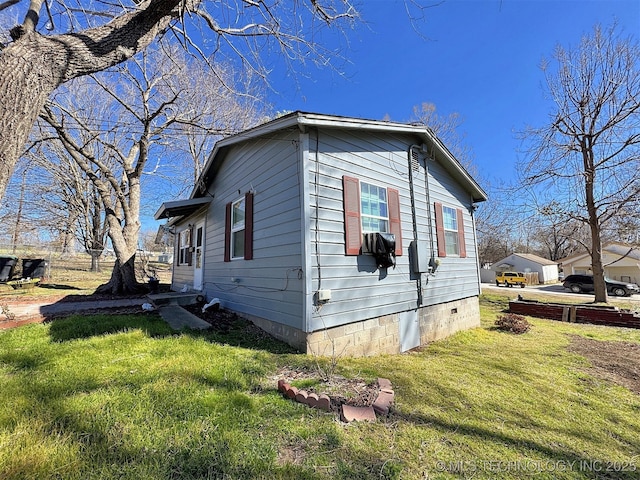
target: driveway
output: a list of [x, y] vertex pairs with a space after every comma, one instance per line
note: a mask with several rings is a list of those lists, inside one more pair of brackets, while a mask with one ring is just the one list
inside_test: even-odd
[[[594, 301], [594, 295], [582, 293], [578, 294], [574, 294], [565, 289], [561, 283], [541, 285], [528, 285], [524, 288], [516, 287], [499, 287], [492, 283], [482, 283], [481, 288], [482, 292], [511, 292], [514, 297], [519, 294], [525, 297], [527, 293], [538, 293], [553, 296], [558, 296], [559, 302], [562, 297], [575, 300], [577, 298], [586, 303]], [[627, 304], [631, 303], [640, 307], [640, 295], [636, 294], [629, 297], [617, 297], [609, 295], [609, 302], [614, 303], [623, 303]]]
[[114, 312], [118, 309], [130, 309], [141, 310], [141, 305], [149, 300], [142, 296], [107, 299], [103, 298], [93, 299], [89, 297], [80, 301], [70, 301], [64, 296], [52, 296], [50, 297], [13, 298], [1, 302], [6, 309], [0, 317], [0, 329], [11, 328], [30, 323], [40, 323], [56, 317], [77, 313], [94, 313], [98, 311], [110, 311]]

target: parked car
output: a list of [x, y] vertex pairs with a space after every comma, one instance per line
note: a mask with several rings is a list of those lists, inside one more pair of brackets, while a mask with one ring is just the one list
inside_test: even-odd
[[496, 274], [496, 286], [503, 284], [508, 287], [515, 285], [519, 285], [521, 288], [525, 288], [526, 280], [524, 273], [516, 272], [503, 272]]
[[[588, 275], [574, 274], [566, 277], [563, 283], [563, 287], [569, 289], [572, 293], [590, 292], [594, 292], [593, 275]], [[637, 284], [617, 281], [605, 277], [607, 292], [616, 296], [629, 296], [633, 294], [640, 293], [640, 288]]]

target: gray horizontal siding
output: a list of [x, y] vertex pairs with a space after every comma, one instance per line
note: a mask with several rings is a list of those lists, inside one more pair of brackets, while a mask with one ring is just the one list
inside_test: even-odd
[[[413, 236], [407, 154], [412, 138], [390, 134], [369, 135], [358, 131], [347, 134], [329, 130], [321, 133], [319, 145], [319, 163], [315, 162], [315, 138], [310, 138], [307, 163], [303, 162], [299, 146], [305, 144], [297, 132], [285, 133], [236, 145], [228, 152], [209, 191], [214, 197], [207, 214], [204, 289], [208, 298], [219, 297], [228, 308], [306, 330], [316, 330], [417, 308], [416, 278], [410, 271], [408, 249]], [[397, 267], [383, 273], [375, 267], [372, 256], [345, 256], [342, 175], [353, 176], [364, 182], [398, 189], [402, 221], [403, 255], [397, 258]], [[436, 247], [433, 202], [463, 209], [467, 258], [444, 257], [435, 276], [423, 276], [424, 305], [438, 304], [478, 294], [476, 259], [472, 219], [467, 210], [471, 199], [436, 161], [428, 161], [431, 198], [426, 200], [423, 169], [416, 173], [415, 187], [417, 220], [420, 241], [429, 243], [428, 226], [431, 220]], [[254, 190], [254, 259], [223, 262], [225, 204], [241, 197], [248, 190]], [[320, 309], [308, 308], [311, 317], [305, 320], [303, 302], [311, 308], [311, 295], [304, 299], [305, 283], [314, 291], [320, 288], [332, 290], [332, 299]], [[301, 203], [299, 178], [303, 165], [308, 167], [304, 174], [308, 181], [308, 197]], [[187, 278], [192, 282], [193, 273], [176, 266], [174, 284], [178, 286]], [[304, 245], [302, 204], [309, 220], [308, 244]], [[308, 252], [306, 260], [301, 257], [304, 251]]]
[[186, 284], [188, 288], [192, 288], [194, 283], [194, 265], [178, 265], [175, 263], [179, 260], [178, 244], [178, 240], [180, 232], [187, 228], [187, 224], [196, 224], [204, 221], [205, 214], [200, 210], [191, 216], [183, 219], [181, 223], [176, 226], [176, 231], [174, 247], [174, 253], [172, 281], [171, 289], [180, 291]]
[[[311, 238], [319, 237], [319, 245], [311, 247], [312, 289], [331, 289], [332, 297], [311, 319], [311, 330], [326, 328], [416, 308], [418, 299], [416, 280], [410, 269], [408, 250], [413, 235], [407, 154], [412, 138], [380, 134], [373, 137], [364, 133], [351, 132], [347, 135], [337, 131], [321, 131], [319, 145], [319, 164], [315, 162], [315, 153], [310, 151], [310, 194]], [[396, 269], [389, 268], [383, 276], [375, 266], [371, 256], [346, 256], [344, 244], [344, 218], [342, 194], [342, 175], [352, 176], [366, 182], [399, 190], [402, 225], [403, 256], [398, 256]], [[436, 161], [428, 161], [430, 197], [428, 206], [423, 169], [414, 173], [416, 218], [420, 241], [429, 242], [428, 227], [430, 213], [433, 230], [433, 244], [436, 248], [433, 202], [437, 201], [449, 206], [463, 209], [467, 258], [449, 257], [443, 258], [435, 276], [423, 276], [423, 305], [432, 305], [477, 295], [478, 285], [472, 220], [467, 209], [471, 199]], [[315, 138], [309, 143], [315, 147]]]
[[[233, 147], [228, 153], [208, 191], [215, 196], [208, 212], [204, 288], [208, 298], [218, 297], [226, 308], [278, 322], [299, 328], [303, 327], [302, 301], [303, 281], [299, 272], [302, 268], [301, 221], [299, 178], [299, 154], [296, 142], [297, 134], [282, 132], [279, 137], [249, 141]], [[238, 199], [248, 190], [254, 190], [254, 211], [253, 260], [235, 259], [230, 262], [224, 262], [224, 235], [225, 207], [227, 203]]]

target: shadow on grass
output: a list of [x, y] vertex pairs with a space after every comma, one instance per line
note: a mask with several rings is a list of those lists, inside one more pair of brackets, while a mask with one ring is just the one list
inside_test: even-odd
[[81, 288], [73, 286], [61, 284], [43, 283], [42, 283], [37, 286], [42, 289], [61, 290], [82, 290]]
[[104, 314], [88, 315], [73, 314], [51, 320], [49, 332], [53, 341], [58, 342], [86, 339], [91, 337], [124, 332], [136, 329], [143, 330], [149, 337], [160, 338], [176, 334], [156, 313], [143, 313], [141, 314], [119, 315]]
[[141, 330], [151, 338], [161, 338], [182, 335], [187, 335], [193, 338], [199, 338], [209, 342], [255, 350], [262, 350], [277, 354], [296, 353], [295, 349], [267, 334], [247, 320], [238, 317], [232, 324], [228, 325], [222, 330], [217, 330], [214, 325], [210, 330], [193, 330], [186, 328], [180, 331], [175, 331], [155, 312], [147, 312], [131, 314], [101, 314], [85, 315], [75, 314], [50, 320], [49, 334], [54, 342], [63, 342], [125, 332], [132, 330]]
[[[428, 425], [447, 435], [453, 434], [478, 439], [483, 442], [493, 442], [510, 450], [521, 452], [523, 461], [532, 460], [530, 466], [539, 474], [552, 473], [554, 468], [561, 464], [568, 467], [577, 476], [573, 478], [594, 478], [591, 474], [597, 474], [597, 478], [606, 479], [629, 480], [638, 478], [636, 470], [609, 472], [605, 471], [606, 465], [611, 464], [611, 459], [601, 459], [584, 456], [567, 448], [562, 448], [562, 444], [558, 443], [557, 448], [534, 441], [511, 436], [507, 433], [480, 427], [444, 421], [441, 417], [411, 413], [405, 414], [396, 412], [388, 418], [394, 421], [404, 421], [419, 425]], [[498, 461], [504, 464], [509, 463], [504, 459], [497, 458], [495, 459], [481, 459], [490, 463], [486, 467], [489, 471], [478, 473], [490, 473]], [[456, 458], [456, 462], [473, 463], [475, 458]], [[595, 471], [589, 471], [593, 467]]]

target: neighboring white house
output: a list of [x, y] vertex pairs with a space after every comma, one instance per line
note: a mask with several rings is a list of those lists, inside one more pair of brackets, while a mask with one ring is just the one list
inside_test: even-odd
[[460, 330], [479, 325], [479, 278], [474, 217], [475, 203], [487, 200], [485, 192], [428, 128], [414, 125], [296, 112], [217, 142], [189, 199], [165, 202], [156, 213], [156, 219], [167, 218], [176, 235], [172, 288], [180, 291], [185, 284], [211, 298], [218, 297], [224, 307], [246, 317], [271, 334], [308, 353], [324, 355], [363, 355], [402, 352]]
[[[640, 250], [628, 245], [621, 243], [614, 242], [603, 245], [603, 261], [605, 276], [615, 280], [640, 284]], [[560, 260], [565, 277], [571, 274], [592, 274], [592, 263], [590, 254], [586, 253], [580, 253]]]
[[[525, 273], [538, 272], [538, 283], [543, 284], [554, 283], [558, 282], [559, 274], [558, 263], [533, 254], [519, 253], [514, 253], [501, 260], [496, 262], [490, 267], [493, 272], [515, 271]], [[495, 281], [495, 274], [493, 279]]]

